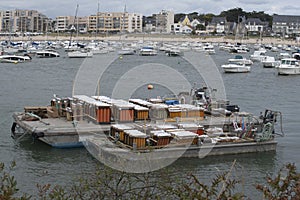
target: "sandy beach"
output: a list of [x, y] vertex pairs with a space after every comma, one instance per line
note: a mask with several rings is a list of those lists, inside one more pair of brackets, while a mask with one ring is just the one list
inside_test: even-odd
[[[294, 45], [298, 45], [297, 41], [292, 39], [283, 39], [271, 37], [263, 37], [261, 40], [258, 38], [240, 39], [236, 40], [232, 38], [223, 36], [218, 37], [214, 37], [206, 36], [207, 37], [199, 36], [182, 35], [162, 34], [127, 34], [123, 35], [115, 34], [117, 35], [99, 36], [84, 35], [76, 36], [71, 37], [73, 40], [82, 41], [100, 40], [105, 41], [121, 41], [126, 42], [141, 41], [164, 42], [200, 42], [223, 43], [225, 42], [230, 43], [234, 43], [238, 42], [242, 43], [251, 44], [259, 43], [266, 44], [279, 44]], [[41, 36], [19, 37], [12, 37], [11, 40], [14, 41], [63, 41], [70, 40], [70, 36], [51, 36]], [[8, 36], [1, 36], [0, 39], [1, 41], [8, 40]]]

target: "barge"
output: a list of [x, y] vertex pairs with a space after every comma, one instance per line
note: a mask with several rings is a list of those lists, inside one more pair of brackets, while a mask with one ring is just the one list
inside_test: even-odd
[[118, 100], [102, 96], [89, 97], [84, 95], [77, 95], [70, 98], [53, 98], [49, 107], [25, 107], [23, 112], [13, 114], [14, 122], [11, 129], [14, 139], [20, 139], [28, 135], [53, 147], [60, 148], [80, 147], [85, 146], [94, 157], [105, 162], [112, 163], [117, 161], [123, 163], [127, 161], [140, 161], [139, 167], [149, 165], [149, 159], [164, 162], [182, 157], [200, 157], [218, 155], [234, 154], [269, 151], [275, 151], [277, 145], [274, 128], [279, 115], [281, 119], [281, 113], [277, 111], [266, 110], [263, 116], [256, 117], [249, 113], [239, 111], [235, 105], [232, 111], [225, 109], [233, 107], [225, 101], [217, 102], [210, 102], [209, 106], [198, 102], [194, 105], [186, 104], [180, 104], [177, 99], [149, 99], [148, 101], [140, 99]]

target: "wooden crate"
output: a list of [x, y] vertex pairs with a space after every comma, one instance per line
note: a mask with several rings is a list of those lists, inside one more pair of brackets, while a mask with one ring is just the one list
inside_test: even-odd
[[155, 141], [156, 141], [156, 145], [159, 146], [164, 146], [169, 144], [171, 139], [171, 134], [166, 132], [162, 130], [157, 130], [159, 131], [151, 131], [150, 133]]
[[145, 120], [149, 119], [149, 110], [148, 108], [141, 106], [138, 105], [134, 106], [134, 120]]
[[172, 136], [173, 137], [173, 141], [177, 144], [189, 145], [192, 144], [198, 144], [198, 134], [195, 133], [190, 131], [182, 130], [178, 130], [174, 131], [169, 131], [169, 132]]
[[[133, 147], [134, 147], [134, 144], [136, 144], [136, 148], [144, 148], [146, 146], [146, 142], [147, 136], [146, 134], [140, 131], [136, 130], [126, 130], [124, 131], [125, 137], [125, 143], [130, 146]], [[127, 136], [127, 141], [126, 139]]]
[[164, 104], [153, 104], [153, 105], [150, 109], [149, 113], [150, 117], [150, 119], [167, 119], [168, 117], [168, 113], [167, 108], [168, 110], [168, 106]]

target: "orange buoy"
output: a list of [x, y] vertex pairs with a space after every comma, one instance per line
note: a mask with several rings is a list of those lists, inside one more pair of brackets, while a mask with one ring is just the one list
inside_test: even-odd
[[153, 85], [150, 84], [147, 86], [148, 90], [149, 90], [153, 89]]

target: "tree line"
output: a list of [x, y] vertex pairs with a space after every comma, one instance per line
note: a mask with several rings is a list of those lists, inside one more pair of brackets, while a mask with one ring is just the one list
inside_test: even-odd
[[177, 23], [184, 17], [187, 15], [188, 15], [190, 19], [197, 19], [200, 21], [205, 22], [206, 25], [211, 22], [213, 17], [226, 17], [227, 21], [230, 22], [236, 22], [237, 24], [239, 16], [244, 16], [247, 18], [258, 18], [262, 21], [264, 21], [268, 22], [271, 27], [273, 17], [263, 11], [258, 11], [247, 12], [245, 11], [241, 8], [234, 8], [226, 11], [222, 11], [219, 15], [211, 14], [213, 13], [202, 14], [195, 12], [187, 14], [181, 13], [175, 14], [174, 17], [174, 22]]

